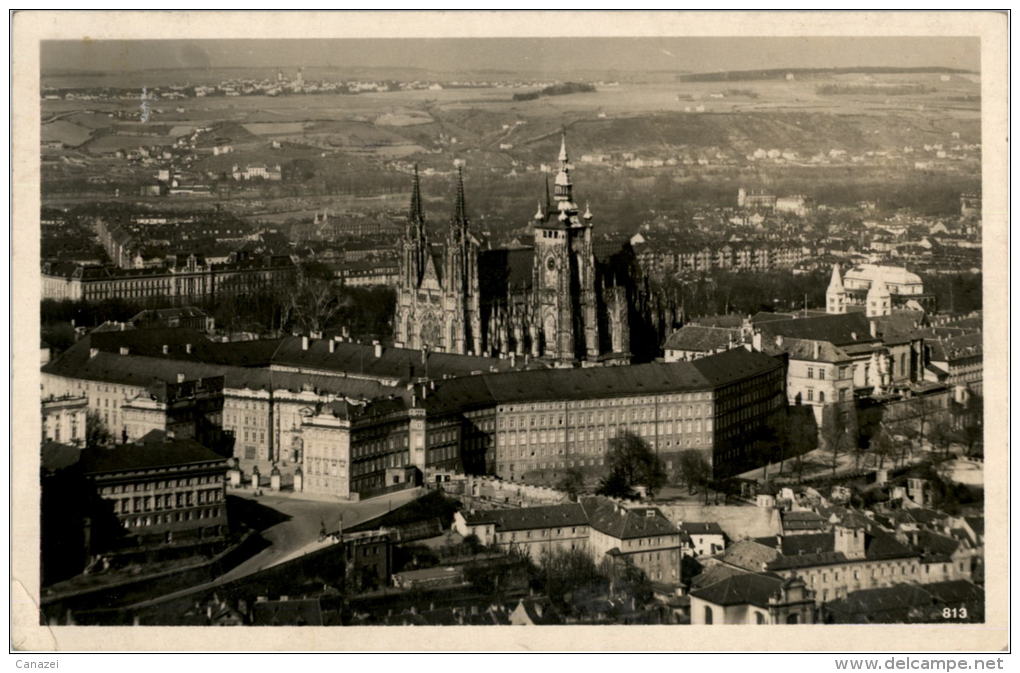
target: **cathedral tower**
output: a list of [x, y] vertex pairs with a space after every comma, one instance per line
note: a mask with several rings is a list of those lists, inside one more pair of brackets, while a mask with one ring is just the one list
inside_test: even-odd
[[548, 212], [543, 213], [540, 206], [534, 222], [534, 277], [533, 282], [542, 356], [564, 364], [583, 359], [596, 359], [599, 353], [594, 256], [592, 250], [592, 215], [589, 209], [582, 216], [573, 198], [569, 159], [564, 135], [561, 139], [558, 170], [554, 182], [553, 202], [547, 205]]

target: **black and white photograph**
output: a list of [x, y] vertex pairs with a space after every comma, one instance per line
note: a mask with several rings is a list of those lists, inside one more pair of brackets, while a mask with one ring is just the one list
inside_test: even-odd
[[[375, 649], [347, 633], [394, 639], [414, 626], [441, 627], [449, 649], [486, 649], [458, 632], [563, 650], [574, 628], [584, 649], [617, 648], [587, 626], [625, 638], [658, 626], [644, 650], [756, 649], [770, 630], [714, 630], [715, 626], [811, 627], [782, 649], [861, 649], [835, 635], [848, 626], [924, 649], [954, 648], [952, 624], [971, 650], [1008, 648], [1003, 614], [1008, 567], [1006, 408], [1007, 216], [1003, 177], [989, 194], [989, 166], [1005, 170], [1005, 130], [989, 145], [989, 119], [1005, 129], [1005, 83], [990, 100], [987, 78], [1004, 73], [1006, 17], [961, 13], [978, 28], [952, 31], [953, 15], [915, 12], [901, 34], [859, 28], [883, 17], [846, 13], [856, 30], [809, 32], [819, 12], [781, 32], [782, 15], [548, 12], [394, 12], [390, 29], [374, 34], [370, 14], [124, 13], [150, 35], [51, 27], [62, 12], [23, 17], [37, 35], [22, 101], [14, 100], [14, 231], [16, 273], [12, 327], [28, 336], [15, 358], [12, 491], [27, 504], [12, 509], [26, 619], [56, 646], [60, 634], [135, 633], [74, 648], [126, 649], [187, 627], [233, 626], [195, 649], [216, 649], [236, 635], [255, 649], [288, 649], [313, 627], [331, 627], [313, 648]], [[662, 25], [657, 33], [585, 34], [618, 18]], [[985, 383], [985, 344], [997, 358]], [[529, 28], [508, 37], [502, 21]], [[99, 11], [78, 18], [103, 25]]]

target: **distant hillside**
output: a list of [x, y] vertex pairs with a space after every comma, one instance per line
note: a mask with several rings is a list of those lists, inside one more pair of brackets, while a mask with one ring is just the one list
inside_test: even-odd
[[933, 66], [931, 67], [850, 67], [828, 68], [795, 68], [729, 71], [677, 74], [677, 80], [684, 82], [704, 82], [782, 79], [791, 73], [794, 77], [803, 76], [858, 74], [974, 74], [975, 71]]
[[[640, 156], [668, 156], [679, 148], [709, 148], [746, 155], [759, 148], [797, 151], [805, 159], [816, 153], [838, 148], [853, 154], [941, 141], [952, 132], [959, 132], [961, 142], [980, 143], [980, 119], [961, 119], [921, 125], [911, 112], [883, 115], [854, 114], [836, 115], [821, 113], [784, 111], [780, 112], [740, 112], [709, 114], [668, 113], [620, 118], [583, 120], [567, 125], [571, 153], [579, 157], [586, 153], [615, 152], [633, 152]], [[519, 145], [528, 148], [531, 161], [545, 161], [556, 153], [560, 139], [554, 119], [541, 124], [534, 123], [528, 127], [535, 136], [534, 142]]]
[[568, 82], [561, 84], [557, 84], [546, 87], [537, 92], [515, 93], [512, 99], [514, 101], [521, 101], [534, 100], [544, 96], [549, 96], [566, 95], [576, 93], [588, 93], [595, 92], [596, 88], [592, 85], [583, 83]]

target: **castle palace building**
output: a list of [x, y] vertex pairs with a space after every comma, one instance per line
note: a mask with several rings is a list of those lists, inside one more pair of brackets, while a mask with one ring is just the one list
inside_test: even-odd
[[415, 171], [410, 212], [400, 247], [400, 267], [395, 320], [395, 344], [399, 347], [491, 356], [536, 358], [557, 366], [588, 365], [630, 362], [631, 324], [642, 322], [639, 313], [643, 298], [635, 283], [631, 267], [619, 254], [600, 260], [596, 258], [592, 214], [589, 207], [582, 214], [574, 200], [565, 137], [561, 145], [552, 199], [548, 193], [532, 218], [533, 247], [482, 251], [471, 233], [465, 207], [463, 177], [459, 171], [454, 215], [443, 246], [431, 244], [423, 210], [419, 179]]

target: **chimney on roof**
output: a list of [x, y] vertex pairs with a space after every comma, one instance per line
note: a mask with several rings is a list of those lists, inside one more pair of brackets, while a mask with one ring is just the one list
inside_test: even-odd
[[120, 321], [119, 326], [120, 331], [125, 331], [126, 327], [126, 323]]
[[510, 361], [510, 366], [511, 368], [515, 368], [516, 364], [516, 353], [512, 351], [509, 355]]
[[878, 334], [877, 333], [877, 322], [872, 319], [869, 323], [870, 330], [870, 334], [872, 338], [877, 338]]
[[99, 349], [94, 347], [89, 349], [89, 357], [90, 359], [95, 357], [99, 353]]
[[186, 377], [184, 373], [178, 373], [177, 376], [177, 381], [178, 383], [182, 383], [184, 382]]
[[335, 347], [336, 341], [334, 340], [330, 340], [328, 346], [329, 353], [331, 354], [335, 352]]
[[191, 354], [192, 352], [192, 344], [190, 343], [186, 343], [185, 345], [185, 349], [187, 354]]
[[373, 354], [375, 358], [380, 358], [383, 353], [383, 347], [381, 343], [377, 340], [373, 342]]
[[813, 341], [813, 355], [815, 360], [820, 360], [820, 342], [816, 340], [817, 341]]
[[162, 347], [162, 354], [167, 355], [169, 352], [169, 345], [167, 344], [163, 344]]
[[302, 351], [307, 351], [309, 346], [309, 338], [306, 334], [301, 337]]
[[783, 345], [783, 336], [781, 335], [776, 335], [775, 338], [775, 343], [777, 347], [782, 347]]
[[120, 346], [119, 351], [120, 355], [129, 355], [129, 348], [126, 346]]

